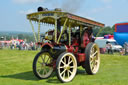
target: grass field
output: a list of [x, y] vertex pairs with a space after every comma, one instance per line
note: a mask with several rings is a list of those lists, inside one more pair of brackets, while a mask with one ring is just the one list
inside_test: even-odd
[[117, 54], [112, 55], [104, 54], [106, 55], [101, 55], [101, 64], [100, 69], [98, 73], [99, 74], [93, 75], [87, 75], [82, 67], [79, 67], [77, 73], [76, 77], [74, 78], [72, 82], [66, 83], [61, 83], [57, 78], [55, 74], [53, 74], [53, 76], [48, 79], [43, 80], [39, 80], [33, 75], [32, 68], [32, 64], [34, 56], [39, 52], [37, 51], [28, 51], [10, 50], [0, 50], [0, 85], [62, 85], [60, 84], [69, 85], [128, 85], [128, 56], [121, 56]]

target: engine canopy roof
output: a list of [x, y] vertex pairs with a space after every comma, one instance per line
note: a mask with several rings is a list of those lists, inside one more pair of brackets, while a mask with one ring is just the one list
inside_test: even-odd
[[61, 24], [59, 25], [63, 26], [64, 23], [67, 18], [68, 18], [68, 20], [67, 25], [71, 24], [73, 26], [71, 27], [76, 26], [82, 26], [80, 25], [87, 27], [93, 27], [97, 26], [100, 27], [104, 27], [104, 24], [103, 24], [99, 22], [95, 21], [82, 17], [66, 12], [56, 11], [39, 11], [41, 12], [32, 13], [27, 15], [27, 19], [38, 22], [41, 21], [39, 22], [50, 24], [55, 24], [55, 20], [57, 19], [58, 21], [59, 19]]

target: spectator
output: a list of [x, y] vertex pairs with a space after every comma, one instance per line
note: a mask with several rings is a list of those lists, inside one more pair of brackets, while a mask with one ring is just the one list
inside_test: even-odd
[[128, 43], [126, 41], [124, 44], [125, 55], [127, 55], [128, 53]]
[[120, 55], [124, 55], [125, 54], [125, 50], [126, 49], [122, 48], [120, 50]]
[[107, 42], [107, 47], [106, 45], [108, 52], [109, 55], [110, 53], [110, 51], [112, 55], [113, 53], [112, 47], [111, 43]]

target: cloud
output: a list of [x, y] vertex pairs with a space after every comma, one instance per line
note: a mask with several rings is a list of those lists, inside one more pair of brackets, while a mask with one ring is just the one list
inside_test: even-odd
[[21, 4], [30, 3], [34, 3], [43, 1], [45, 0], [11, 0], [15, 3]]
[[35, 12], [33, 9], [30, 9], [26, 11], [21, 10], [21, 11], [18, 12], [21, 14], [26, 14], [24, 15], [29, 14]]

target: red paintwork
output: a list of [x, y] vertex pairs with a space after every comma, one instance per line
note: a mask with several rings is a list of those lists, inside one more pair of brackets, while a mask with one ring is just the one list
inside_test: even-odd
[[53, 47], [54, 46], [49, 43], [45, 43], [40, 47], [44, 47], [46, 45], [50, 46], [52, 49]]
[[[78, 42], [79, 40], [78, 39], [74, 39], [71, 46], [66, 45], [67, 49], [67, 52], [71, 52], [71, 53], [75, 54], [75, 55], [77, 58], [79, 63], [84, 62], [86, 58], [85, 53], [78, 53], [79, 49], [80, 46]], [[90, 41], [90, 39], [87, 32], [85, 32], [83, 37], [83, 41], [81, 45], [82, 48], [85, 48]]]
[[71, 52], [71, 53], [75, 54], [75, 55], [77, 58], [79, 63], [85, 61], [85, 53], [78, 53], [79, 48], [80, 47], [76, 46], [70, 45], [72, 46], [66, 46], [67, 48], [67, 52]]
[[83, 41], [81, 45], [82, 48], [85, 48], [90, 41], [89, 42], [89, 37], [87, 32], [85, 32], [83, 36]]
[[76, 53], [78, 52], [78, 48], [79, 44], [77, 39], [74, 39], [73, 42], [72, 47], [73, 45], [74, 49], [73, 52]]
[[80, 48], [76, 47], [75, 46], [74, 53], [77, 53], [79, 49]]
[[[84, 62], [86, 58], [85, 53], [79, 53], [79, 50], [82, 50], [79, 48], [80, 46], [79, 40], [75, 38], [76, 39], [73, 39], [72, 45], [68, 46], [70, 45], [65, 45], [66, 47], [66, 51], [69, 52], [73, 53], [77, 58], [78, 59], [78, 63]], [[81, 45], [82, 48], [85, 48], [90, 41], [90, 39], [87, 32], [85, 32], [83, 38], [82, 36], [83, 40], [83, 41]], [[43, 45], [42, 43], [42, 47], [44, 47], [46, 45], [50, 46], [51, 48], [55, 47], [53, 46], [57, 44], [55, 43], [51, 43], [53, 44], [48, 43], [44, 43]], [[57, 67], [56, 66], [55, 63], [56, 65], [55, 61], [53, 64], [53, 68]], [[60, 45], [61, 47], [61, 43], [60, 43], [58, 44], [56, 45]]]
[[117, 32], [117, 25], [128, 25], [128, 23], [118, 23], [116, 24], [115, 25], [115, 32]]
[[72, 46], [78, 46], [79, 44], [77, 39], [74, 39], [73, 42]]
[[74, 43], [70, 46], [66, 46], [67, 48], [68, 53], [69, 52], [76, 53], [78, 52], [78, 48], [79, 44], [77, 39], [74, 39], [73, 42]]
[[78, 58], [78, 62], [84, 62], [86, 57], [85, 54], [86, 53], [77, 53]]
[[55, 71], [56, 67], [56, 61], [53, 61], [53, 68]]
[[71, 44], [71, 46], [67, 46], [66, 44], [67, 50], [67, 52], [69, 52], [73, 53], [74, 48]]

